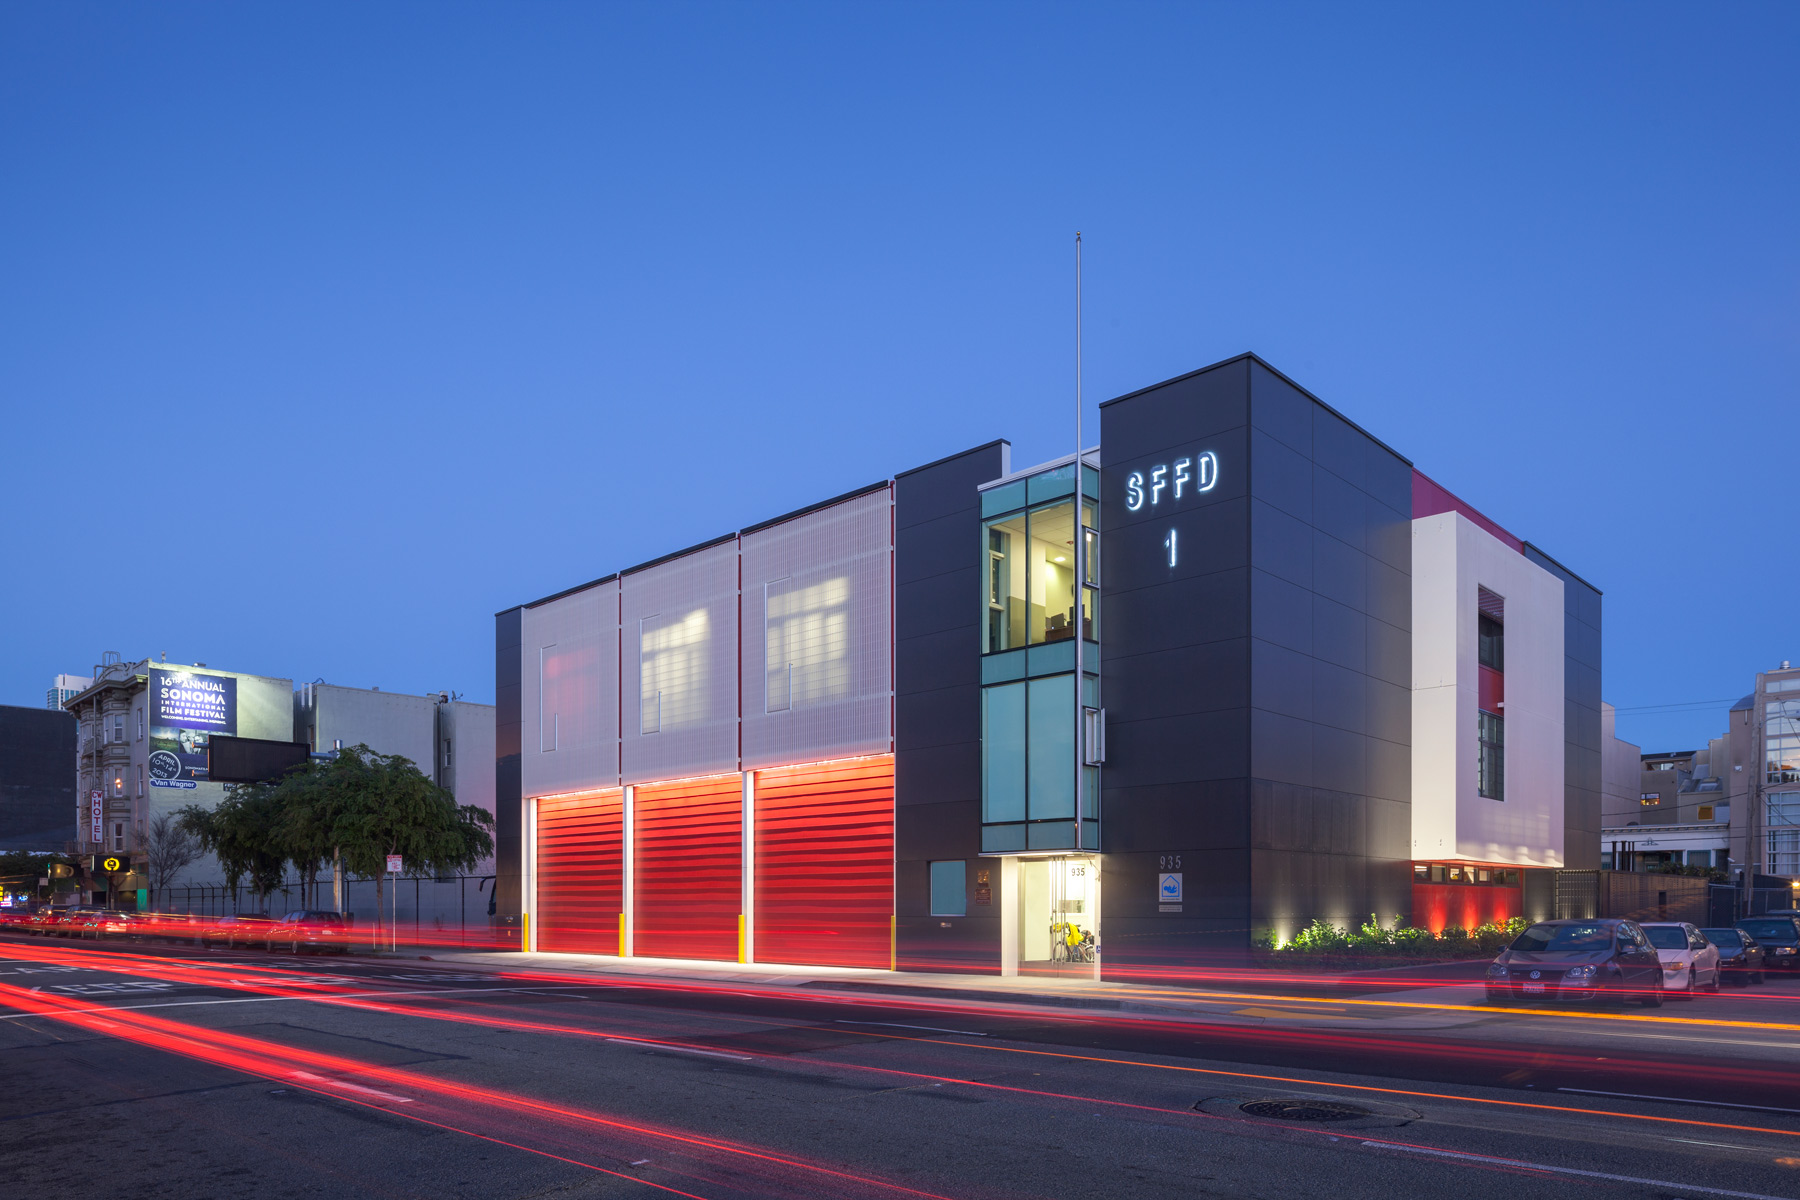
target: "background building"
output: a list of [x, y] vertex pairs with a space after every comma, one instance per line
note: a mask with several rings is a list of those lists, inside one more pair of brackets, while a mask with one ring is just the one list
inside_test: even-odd
[[52, 686], [47, 690], [45, 708], [62, 709], [68, 700], [93, 684], [93, 678], [66, 674], [61, 674], [54, 677]]
[[[316, 753], [363, 743], [378, 753], [404, 755], [463, 802], [493, 810], [492, 776], [486, 771], [456, 773], [458, 750], [492, 761], [493, 708], [452, 698], [448, 692], [416, 696], [314, 683], [295, 689], [291, 680], [150, 660], [127, 664], [111, 653], [96, 669], [93, 683], [66, 703], [78, 724], [74, 761], [75, 854], [121, 854], [133, 864], [129, 876], [87, 877], [83, 885], [98, 899], [146, 901], [145, 844], [155, 817], [191, 805], [213, 807], [223, 800], [225, 785], [208, 779], [208, 742], [212, 735], [308, 742]], [[221, 883], [217, 862], [208, 856], [186, 870], [176, 884], [197, 886]]]
[[74, 809], [76, 794], [76, 720], [65, 711], [0, 705], [0, 850], [63, 854], [75, 832]]
[[1520, 914], [1524, 870], [1598, 866], [1602, 779], [1599, 591], [1417, 472], [1410, 462], [1250, 355], [1102, 404], [1102, 447], [1020, 471], [998, 440], [802, 511], [496, 615], [501, 903], [528, 916], [539, 949], [1018, 972], [1150, 974], [1324, 920], [1350, 925], [1376, 913], [1438, 927]]
[[1642, 754], [1635, 794], [1622, 794], [1610, 801], [1602, 843], [1609, 863], [1623, 870], [1652, 870], [1665, 866], [1699, 867], [1727, 872], [1733, 880], [1754, 888], [1757, 876], [1783, 881], [1800, 879], [1800, 671], [1784, 661], [1777, 670], [1756, 674], [1754, 690], [1728, 709], [1725, 732], [1702, 748]]

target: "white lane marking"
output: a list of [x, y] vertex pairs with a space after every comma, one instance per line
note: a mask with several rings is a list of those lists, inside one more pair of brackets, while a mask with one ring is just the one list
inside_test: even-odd
[[1624, 1093], [1575, 1088], [1557, 1088], [1558, 1092], [1621, 1098], [1627, 1098], [1657, 1101], [1703, 1107], [1722, 1107], [1752, 1111], [1800, 1115], [1800, 1109], [1760, 1105], [1754, 1105], [1642, 1094]]
[[1736, 1150], [1756, 1152], [1759, 1148], [1750, 1146], [1693, 1139], [1671, 1138], [1667, 1140], [1681, 1143], [1714, 1147], [1728, 1148]]
[[1739, 1191], [1564, 1167], [1506, 1158], [1376, 1141], [1361, 1141], [1364, 1147], [1469, 1161], [1482, 1164], [1541, 1171], [1551, 1173], [1668, 1189], [1674, 1193], [1695, 1192], [1747, 1200], [1790, 1200], [1766, 1194]]
[[752, 1056], [738, 1055], [721, 1052], [708, 1051], [658, 1043], [618, 1038], [607, 1038], [608, 1043], [634, 1046], [661, 1051], [699, 1055], [743, 1061], [750, 1061]]
[[411, 1103], [413, 1099], [343, 1081], [314, 1075], [306, 1072], [296, 1071], [289, 1073], [290, 1078], [305, 1081], [316, 1085], [333, 1087], [375, 1097], [397, 1103]]
[[[133, 1005], [109, 1005], [73, 1010], [77, 1013], [97, 1013], [148, 1009], [270, 1002], [330, 1003], [334, 1000], [461, 994], [513, 993], [523, 989], [514, 988], [445, 988], [408, 991], [385, 990], [376, 992], [348, 993], [327, 997], [310, 995], [241, 997], [185, 1001], [175, 1001]], [[11, 1020], [43, 1014], [14, 1013], [0, 1015], [0, 1020]]]
[[967, 1036], [988, 1037], [988, 1034], [971, 1031], [885, 1022], [861, 1021], [846, 1019], [837, 1019], [835, 1023], [896, 1028], [957, 1034]]

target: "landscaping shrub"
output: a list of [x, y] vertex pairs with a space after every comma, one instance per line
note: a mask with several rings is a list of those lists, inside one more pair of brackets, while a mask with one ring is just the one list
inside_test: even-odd
[[1518, 917], [1499, 924], [1487, 923], [1472, 931], [1452, 924], [1435, 936], [1429, 930], [1406, 926], [1398, 915], [1385, 927], [1374, 913], [1360, 927], [1349, 931], [1318, 918], [1284, 944], [1271, 932], [1264, 932], [1253, 939], [1258, 959], [1269, 965], [1304, 964], [1317, 968], [1354, 967], [1423, 960], [1471, 958], [1499, 952], [1530, 923]]

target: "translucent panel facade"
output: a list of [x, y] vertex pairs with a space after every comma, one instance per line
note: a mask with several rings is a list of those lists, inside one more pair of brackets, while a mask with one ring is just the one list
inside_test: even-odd
[[746, 534], [742, 536], [743, 760], [746, 768], [888, 752], [891, 748], [892, 702], [892, 504], [886, 487]]
[[521, 773], [525, 796], [542, 796], [616, 785], [619, 781], [619, 584], [615, 579], [523, 611]]
[[738, 556], [735, 538], [623, 576], [622, 580], [621, 667], [624, 707], [621, 737], [623, 782], [634, 783], [686, 777], [736, 769], [738, 762]]

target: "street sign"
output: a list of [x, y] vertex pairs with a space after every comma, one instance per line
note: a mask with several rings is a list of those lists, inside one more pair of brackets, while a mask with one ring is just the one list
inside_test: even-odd
[[391, 854], [386, 857], [387, 872], [391, 874], [398, 874], [402, 869], [402, 856], [397, 854]]

